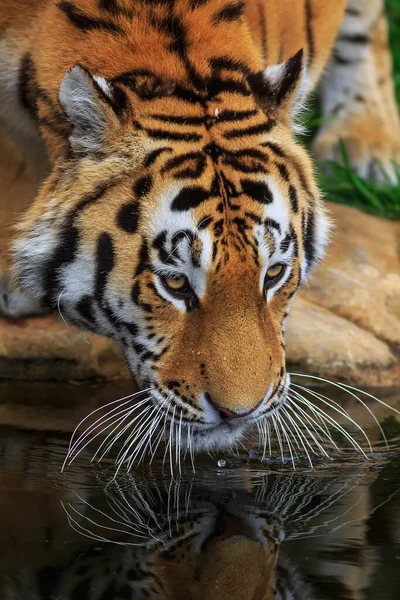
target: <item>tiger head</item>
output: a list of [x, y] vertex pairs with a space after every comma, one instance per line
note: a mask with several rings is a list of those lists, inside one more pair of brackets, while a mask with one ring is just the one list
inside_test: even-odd
[[149, 389], [150, 401], [169, 419], [178, 419], [183, 432], [190, 428], [193, 448], [228, 448], [250, 424], [265, 419], [284, 401], [290, 381], [285, 369], [284, 324], [292, 298], [323, 253], [329, 227], [314, 179], [311, 159], [293, 137], [293, 117], [303, 92], [302, 51], [287, 61], [258, 73], [249, 73], [244, 66], [221, 58], [211, 64], [210, 77], [192, 88], [139, 71], [107, 81], [77, 65], [64, 75], [57, 95], [69, 128], [68, 145], [55, 162], [53, 170], [22, 222], [16, 249], [16, 271], [23, 287], [43, 303], [60, 309], [64, 317], [81, 327], [110, 337], [122, 347], [131, 370], [141, 387]]

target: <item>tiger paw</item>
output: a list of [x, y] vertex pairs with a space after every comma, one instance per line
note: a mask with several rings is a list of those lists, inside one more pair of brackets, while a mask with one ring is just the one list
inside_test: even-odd
[[0, 274], [0, 317], [12, 318], [16, 319], [31, 316], [39, 316], [49, 312], [46, 308], [40, 306], [38, 302], [33, 298], [15, 287], [7, 274]]
[[400, 135], [391, 133], [380, 126], [372, 124], [362, 127], [354, 127], [345, 122], [329, 127], [323, 128], [315, 139], [313, 146], [313, 151], [317, 161], [329, 160], [343, 164], [342, 140], [350, 166], [354, 172], [362, 178], [385, 184], [389, 183], [398, 184], [400, 177]]

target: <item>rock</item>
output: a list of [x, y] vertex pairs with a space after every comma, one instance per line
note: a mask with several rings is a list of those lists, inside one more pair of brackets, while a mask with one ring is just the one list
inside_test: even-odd
[[[287, 329], [287, 353], [289, 369], [354, 383], [359, 386], [374, 385], [390, 386], [400, 384], [400, 366], [397, 357], [400, 351], [400, 264], [398, 250], [399, 224], [374, 217], [342, 205], [329, 204], [336, 227], [327, 257], [317, 270], [311, 281], [300, 293], [294, 303]], [[65, 325], [56, 315], [41, 318], [16, 321], [0, 319], [0, 378], [13, 378], [45, 380], [129, 379], [129, 373], [116, 347], [107, 340]]]
[[126, 378], [130, 377], [129, 372], [122, 361], [119, 350], [108, 340], [99, 336], [83, 332], [72, 326], [67, 326], [55, 314], [46, 317], [15, 320], [0, 318], [0, 378], [26, 379], [33, 380], [56, 380], [60, 381], [75, 380]]
[[287, 354], [289, 365], [298, 370], [328, 378], [334, 378], [362, 385], [395, 385], [400, 383], [400, 365], [398, 359], [400, 348], [400, 268], [399, 245], [400, 224], [377, 218], [340, 204], [330, 204], [335, 230], [326, 258], [316, 271], [309, 284], [303, 288], [295, 301], [288, 321], [287, 336]]
[[288, 368], [291, 372], [307, 373], [332, 380], [339, 380], [361, 386], [394, 385], [400, 381], [396, 378], [400, 375], [400, 370], [395, 370], [399, 363], [386, 344], [371, 333], [348, 320], [339, 316], [324, 308], [299, 297], [293, 305], [286, 336]]

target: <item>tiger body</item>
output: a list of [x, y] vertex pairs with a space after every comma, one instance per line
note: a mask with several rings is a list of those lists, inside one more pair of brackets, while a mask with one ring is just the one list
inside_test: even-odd
[[[29, 161], [36, 159], [48, 176], [19, 222], [14, 248], [14, 273], [25, 292], [4, 292], [0, 312], [12, 317], [29, 313], [29, 306], [59, 308], [71, 323], [111, 338], [123, 348], [128, 363], [140, 386], [149, 390], [147, 425], [154, 434], [164, 424], [178, 422], [182, 441], [197, 449], [230, 447], [250, 424], [263, 422], [284, 402], [290, 381], [285, 369], [284, 324], [292, 298], [323, 254], [330, 229], [307, 151], [295, 139], [295, 116], [327, 65], [335, 41], [356, 54], [357, 60], [338, 54], [330, 76], [338, 78], [338, 69], [368, 68], [380, 16], [380, 2], [328, 3], [324, 0], [237, 1], [211, 0], [139, 1], [135, 0], [7, 1], [0, 6], [0, 125], [7, 139], [23, 148]], [[392, 85], [387, 78], [381, 84], [391, 118], [390, 135], [378, 144], [393, 157], [398, 144]], [[346, 124], [356, 101], [342, 90], [346, 101], [327, 95], [326, 106]], [[317, 141], [322, 154], [335, 151], [331, 127]], [[369, 152], [367, 164], [371, 167], [382, 155]], [[9, 307], [15, 299], [23, 306], [19, 315]], [[356, 150], [354, 165], [366, 166]], [[365, 98], [362, 110], [374, 104]]]

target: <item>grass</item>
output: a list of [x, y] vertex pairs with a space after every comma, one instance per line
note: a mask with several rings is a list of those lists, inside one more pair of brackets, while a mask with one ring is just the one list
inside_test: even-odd
[[[327, 200], [349, 205], [379, 216], [391, 219], [400, 219], [400, 169], [399, 173], [399, 182], [396, 186], [389, 182], [385, 185], [361, 179], [351, 170], [345, 148], [342, 143], [341, 148], [341, 164], [330, 162], [323, 170], [319, 170], [318, 175], [320, 186]], [[389, 24], [389, 38], [393, 59], [394, 80], [398, 104], [400, 110], [400, 0], [386, 0], [386, 8]], [[307, 145], [323, 119], [318, 118], [318, 107], [316, 102], [309, 110], [305, 116], [305, 123], [308, 130], [311, 134], [306, 141]]]

